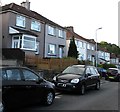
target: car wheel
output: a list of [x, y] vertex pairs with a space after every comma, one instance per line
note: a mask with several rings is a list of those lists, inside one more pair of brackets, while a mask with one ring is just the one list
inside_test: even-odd
[[85, 85], [81, 85], [81, 90], [80, 91], [81, 95], [84, 95], [85, 93]]
[[51, 105], [53, 103], [54, 97], [54, 93], [50, 91], [48, 92], [47, 93], [44, 99], [44, 104], [47, 105]]
[[99, 80], [96, 84], [95, 89], [98, 90], [100, 89], [100, 84]]

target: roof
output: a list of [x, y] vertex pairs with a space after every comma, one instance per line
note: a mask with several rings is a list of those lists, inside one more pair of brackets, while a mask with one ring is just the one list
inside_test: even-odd
[[83, 40], [90, 43], [94, 44], [97, 43], [93, 40], [95, 39], [87, 39], [81, 36], [74, 32], [69, 30], [70, 29], [65, 28], [67, 29], [67, 39], [71, 39], [71, 36], [75, 38]]
[[34, 11], [26, 9], [25, 7], [18, 5], [14, 3], [9, 3], [11, 4], [8, 4], [4, 6], [0, 7], [3, 9], [0, 11], [6, 11], [10, 10], [15, 11], [17, 12], [28, 16], [41, 21], [46, 23], [52, 25], [59, 27], [63, 29], [65, 29], [65, 28], [48, 19], [45, 17]]
[[[34, 33], [28, 30], [19, 28], [12, 26], [12, 28], [20, 32], [19, 33], [20, 34], [27, 34], [32, 35], [37, 37], [39, 36]], [[13, 33], [13, 35], [14, 35], [14, 34]], [[18, 34], [18, 33], [17, 33], [17, 34]]]

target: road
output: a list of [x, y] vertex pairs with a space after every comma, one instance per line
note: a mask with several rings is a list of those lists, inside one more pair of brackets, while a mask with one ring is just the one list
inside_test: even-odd
[[119, 85], [118, 82], [112, 82], [106, 81], [102, 81], [101, 88], [100, 90], [96, 90], [92, 89], [93, 90], [88, 90], [85, 95], [81, 95], [73, 93], [61, 93], [56, 95], [54, 102], [51, 106], [45, 106], [41, 105], [33, 106], [19, 110], [19, 111], [16, 110], [16, 112], [37, 112], [39, 111], [46, 110], [44, 111], [51, 110], [118, 110], [118, 89]]

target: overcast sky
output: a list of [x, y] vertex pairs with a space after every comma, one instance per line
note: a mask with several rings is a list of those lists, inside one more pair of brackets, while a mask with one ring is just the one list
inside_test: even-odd
[[[96, 38], [95, 34], [97, 29], [100, 27], [103, 29], [97, 30], [97, 40], [98, 42], [102, 41], [106, 41], [106, 42], [118, 45], [118, 3], [120, 0], [29, 0], [31, 3], [31, 7], [30, 9], [35, 11], [49, 19], [58, 24], [64, 27], [65, 26], [73, 26], [76, 33], [84, 37], [89, 39], [90, 38], [94, 39]], [[1, 0], [2, 5], [8, 4], [12, 2], [16, 3], [16, 4], [20, 5], [21, 1], [22, 2], [27, 0]]]

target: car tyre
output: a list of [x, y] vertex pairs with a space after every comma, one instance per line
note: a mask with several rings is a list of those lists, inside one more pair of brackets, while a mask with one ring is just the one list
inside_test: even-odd
[[43, 101], [45, 105], [49, 106], [50, 105], [53, 103], [54, 97], [55, 96], [53, 92], [51, 91], [47, 92], [47, 94], [45, 96]]
[[99, 80], [96, 84], [95, 89], [98, 90], [100, 89], [100, 84]]
[[81, 95], [84, 95], [85, 93], [85, 85], [82, 84], [81, 87], [80, 91]]

